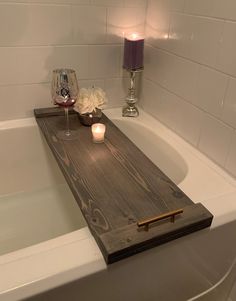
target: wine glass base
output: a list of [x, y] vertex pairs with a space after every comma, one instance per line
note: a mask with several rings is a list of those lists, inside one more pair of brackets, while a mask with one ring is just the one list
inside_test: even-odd
[[63, 140], [69, 141], [71, 140], [75, 140], [79, 138], [79, 136], [78, 131], [74, 130], [70, 130], [69, 132], [64, 130], [62, 131], [58, 131], [56, 135], [58, 139]]

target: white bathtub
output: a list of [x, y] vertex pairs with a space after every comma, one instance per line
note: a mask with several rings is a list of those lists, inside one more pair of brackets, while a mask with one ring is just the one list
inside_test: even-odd
[[0, 228], [0, 243], [4, 245], [0, 258], [0, 300], [19, 300], [37, 294], [69, 282], [74, 282], [33, 298], [31, 300], [78, 300], [78, 294], [83, 301], [98, 300], [145, 300], [182, 301], [193, 297], [216, 283], [226, 272], [236, 255], [236, 181], [188, 144], [153, 118], [141, 111], [140, 117], [136, 119], [120, 117], [121, 109], [106, 110], [106, 113], [117, 125], [123, 131], [149, 156], [151, 160], [167, 173], [194, 202], [201, 202], [215, 215], [214, 220], [210, 231], [204, 230], [126, 259], [107, 268], [101, 254], [82, 217], [47, 147], [43, 141], [33, 119], [0, 123], [1, 145], [7, 145], [6, 150], [0, 150], [2, 161], [1, 175], [2, 179], [0, 188], [3, 196], [0, 200], [0, 226], [3, 214], [4, 226]]
[[16, 123], [17, 127], [11, 128], [12, 122], [5, 122], [2, 126], [0, 133], [1, 148], [0, 149], [0, 193], [0, 255], [4, 254], [45, 241], [87, 226], [78, 207], [59, 169], [33, 120], [24, 120]]

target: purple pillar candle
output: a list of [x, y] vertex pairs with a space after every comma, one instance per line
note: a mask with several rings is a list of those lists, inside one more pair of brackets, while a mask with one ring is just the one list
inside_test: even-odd
[[123, 68], [134, 71], [143, 68], [143, 60], [144, 42], [144, 38], [139, 35], [135, 33], [132, 34], [125, 38], [124, 45], [124, 53]]

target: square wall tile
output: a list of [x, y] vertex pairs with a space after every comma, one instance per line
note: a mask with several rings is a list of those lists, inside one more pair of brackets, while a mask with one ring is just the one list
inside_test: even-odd
[[[71, 13], [70, 6], [64, 5], [30, 5], [30, 21], [28, 29], [29, 33], [27, 38], [26, 45], [55, 45], [68, 44], [72, 43], [72, 34], [71, 17]], [[60, 20], [60, 22], [57, 21]]]
[[198, 71], [198, 65], [190, 61], [155, 48], [148, 46], [145, 52], [145, 61], [144, 76], [150, 79], [166, 88], [172, 92], [188, 100], [192, 97], [193, 93], [196, 83]]
[[72, 9], [73, 31], [74, 37], [74, 44], [104, 44], [106, 40], [106, 7], [80, 6], [73, 6]]
[[191, 57], [192, 39], [192, 33], [194, 25], [194, 19], [192, 16], [174, 13], [172, 13], [171, 16], [169, 38], [168, 49], [178, 55], [180, 55], [184, 57]]
[[173, 13], [171, 17], [169, 39], [169, 50], [181, 56], [183, 56], [193, 60], [197, 62], [211, 66], [216, 67], [217, 57], [217, 51], [219, 47], [222, 35], [224, 23], [223, 21], [199, 17]]
[[221, 116], [223, 108], [223, 103], [227, 85], [228, 81], [228, 77], [224, 74], [216, 71], [210, 68], [206, 67], [200, 65], [197, 79], [196, 88], [193, 92], [193, 97], [190, 101], [200, 108], [217, 117]]
[[199, 138], [200, 132], [200, 128], [202, 116], [203, 112], [192, 105], [183, 100], [179, 97], [171, 93], [162, 87], [148, 80], [144, 80], [143, 85], [143, 89], [142, 96], [141, 105], [143, 109], [152, 115], [157, 118], [193, 145], [197, 145]]
[[[44, 45], [67, 44], [72, 43], [72, 30], [70, 18], [70, 6], [40, 5], [16, 4], [0, 4], [0, 46], [14, 46], [37, 45]], [[11, 28], [7, 34], [6, 33], [6, 28]], [[61, 22], [57, 22], [60, 18]]]
[[220, 45], [219, 44], [218, 51], [216, 68], [224, 72], [233, 76], [236, 76], [236, 58], [235, 54], [236, 46], [236, 23], [234, 22], [225, 22], [224, 27], [223, 34]]
[[[202, 116], [202, 111], [185, 101], [179, 97], [165, 90], [163, 94], [162, 104], [162, 108], [160, 112], [164, 112], [165, 120], [162, 121], [166, 124], [186, 140], [192, 144], [196, 146], [198, 142], [200, 133], [200, 129]], [[159, 118], [162, 120], [162, 117]]]
[[[140, 105], [144, 110], [145, 111], [150, 114], [156, 118], [160, 119], [162, 114], [161, 113], [161, 109], [164, 90], [163, 88], [149, 80], [145, 78], [144, 79], [142, 85], [142, 89], [141, 96]], [[162, 117], [162, 122], [164, 118], [165, 119], [163, 115]]]
[[99, 87], [104, 90], [105, 88], [105, 84], [103, 79], [98, 79], [100, 80], [95, 79], [91, 79], [87, 80], [83, 79], [79, 79], [78, 82], [80, 90], [82, 88], [91, 88], [92, 86]]
[[122, 66], [121, 63], [121, 46], [117, 45], [105, 45], [107, 46], [101, 45], [95, 45], [93, 46], [89, 46], [88, 54], [89, 60], [89, 65], [88, 69], [89, 74], [89, 78], [100, 78], [119, 77]]
[[[7, 46], [20, 45], [24, 44], [27, 37], [28, 29], [30, 22], [30, 9], [29, 5], [15, 4], [0, 4], [0, 46]], [[6, 29], [12, 29], [8, 31], [6, 35]]]
[[233, 129], [229, 127], [220, 121], [214, 118], [207, 114], [205, 114], [202, 122], [201, 133], [198, 147], [200, 151], [204, 153], [212, 159], [217, 163], [222, 166], [224, 166], [228, 153], [233, 133]]
[[0, 81], [0, 85], [24, 84], [48, 82], [51, 78], [52, 70], [56, 68], [70, 68], [75, 69], [79, 78], [88, 78], [88, 46], [62, 46], [58, 47], [18, 47], [0, 47], [1, 66]]
[[183, 12], [184, 10], [185, 4], [185, 0], [170, 0], [170, 7], [171, 11], [179, 12]]
[[219, 0], [196, 0], [198, 1], [192, 0], [185, 0], [185, 8], [184, 10], [186, 13], [200, 15], [207, 16], [211, 16], [213, 12], [214, 7], [214, 3], [215, 3]]
[[[35, 108], [52, 106], [51, 93], [50, 88], [50, 84], [33, 84], [29, 85], [22, 85], [4, 86], [0, 86], [0, 103], [4, 109], [0, 113], [0, 120], [6, 120], [23, 118], [32, 117], [33, 115], [33, 109]], [[6, 106], [6, 99], [12, 100], [8, 102]]]
[[222, 116], [222, 119], [228, 124], [236, 129], [236, 79], [234, 78], [230, 78], [226, 96], [225, 98]]
[[125, 98], [128, 91], [129, 79], [127, 78], [113, 78], [109, 79], [105, 79], [105, 90], [107, 95], [108, 101], [108, 105], [106, 106], [110, 108], [113, 107], [120, 107], [124, 105], [125, 103]]

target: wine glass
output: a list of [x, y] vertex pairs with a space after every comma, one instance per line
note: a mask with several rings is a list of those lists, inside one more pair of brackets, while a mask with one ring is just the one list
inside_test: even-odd
[[79, 90], [75, 71], [71, 69], [57, 69], [53, 71], [52, 86], [52, 98], [55, 105], [58, 105], [64, 108], [66, 120], [66, 130], [57, 132], [57, 138], [64, 140], [72, 140], [78, 138], [77, 131], [70, 130], [69, 121], [69, 116], [68, 111], [70, 106], [71, 108], [76, 102]]

